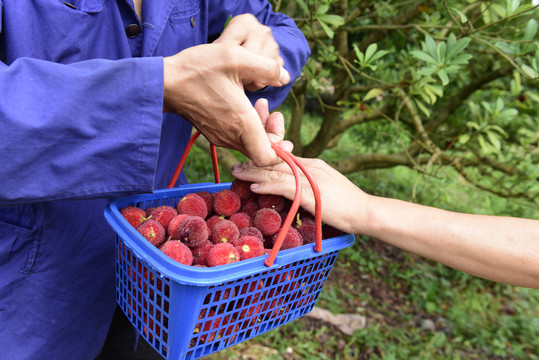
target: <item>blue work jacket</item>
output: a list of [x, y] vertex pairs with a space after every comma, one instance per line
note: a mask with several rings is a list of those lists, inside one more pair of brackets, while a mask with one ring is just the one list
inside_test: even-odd
[[[188, 47], [207, 42], [221, 32], [228, 16], [251, 12], [263, 23], [271, 27], [292, 78], [298, 77], [309, 55], [307, 42], [292, 20], [281, 14], [274, 14], [267, 1], [248, 1], [143, 0], [143, 23], [141, 23], [130, 0], [0, 0], [0, 359], [70, 359], [94, 359], [103, 345], [115, 307], [114, 254], [114, 234], [104, 219], [103, 209], [111, 198], [126, 194], [147, 192], [167, 187], [191, 132], [191, 125], [176, 115], [163, 113], [163, 56], [172, 55]], [[287, 95], [290, 85], [282, 88], [270, 88], [251, 94], [252, 101], [259, 97], [268, 97], [271, 109], [277, 107]]]

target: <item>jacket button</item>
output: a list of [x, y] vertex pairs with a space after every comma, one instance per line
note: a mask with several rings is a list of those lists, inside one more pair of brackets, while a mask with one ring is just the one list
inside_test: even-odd
[[196, 25], [196, 21], [194, 17], [191, 17], [190, 20], [190, 24], [193, 29]]
[[131, 38], [135, 38], [136, 37], [140, 34], [141, 30], [141, 27], [137, 24], [129, 24], [125, 29], [125, 30], [127, 37]]

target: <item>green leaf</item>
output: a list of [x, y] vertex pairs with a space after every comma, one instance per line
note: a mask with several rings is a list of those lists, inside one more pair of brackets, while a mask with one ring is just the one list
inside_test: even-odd
[[377, 44], [375, 43], [371, 44], [370, 44], [366, 50], [365, 55], [365, 62], [368, 63], [369, 63], [372, 56], [373, 56], [377, 49]]
[[374, 88], [369, 90], [363, 99], [363, 102], [365, 102], [369, 100], [377, 97], [383, 93], [383, 90], [379, 88]]
[[306, 15], [310, 14], [310, 10], [305, 1], [303, 0], [297, 0], [297, 2], [301, 8], [304, 12]]
[[[455, 42], [448, 41], [447, 57], [450, 58], [462, 52], [469, 44], [471, 40], [471, 38], [463, 38]], [[451, 37], [450, 35], [450, 39], [451, 41]]]
[[440, 63], [445, 63], [446, 55], [446, 46], [447, 46], [445, 42], [440, 42], [437, 47], [437, 55]]
[[431, 66], [429, 67], [424, 67], [417, 71], [419, 75], [428, 76], [434, 74], [438, 69], [437, 67]]
[[320, 4], [316, 10], [316, 14], [322, 15], [327, 13], [329, 9], [329, 4], [322, 4], [324, 3]]
[[526, 74], [525, 75], [532, 79], [534, 79], [538, 76], [536, 71], [532, 68], [529, 66], [525, 64], [524, 63], [521, 67], [522, 71]]
[[537, 102], [539, 103], [539, 95], [532, 91], [526, 91], [525, 93], [527, 97], [531, 99], [532, 101]]
[[509, 55], [513, 55], [517, 52], [514, 50], [516, 50], [514, 46], [507, 44], [508, 43], [497, 41], [494, 45], [504, 53]]
[[333, 39], [334, 35], [334, 31], [325, 23], [320, 19], [318, 19], [319, 21], [320, 26], [322, 27], [326, 34], [330, 39]]
[[353, 47], [356, 54], [356, 56], [359, 61], [360, 65], [364, 63], [364, 55], [360, 50], [356, 44], [353, 44]]
[[494, 148], [495, 149], [499, 151], [500, 149], [501, 151], [501, 143], [499, 138], [497, 134], [491, 131], [487, 131], [486, 133], [490, 143], [491, 143]]
[[442, 85], [445, 86], [449, 83], [449, 79], [447, 73], [444, 69], [439, 69], [437, 73], [437, 74], [442, 82]]
[[432, 56], [433, 56], [437, 53], [436, 48], [436, 44], [434, 40], [431, 36], [427, 35], [426, 35], [425, 39], [425, 43], [426, 51]]
[[463, 53], [456, 56], [450, 60], [450, 63], [456, 65], [460, 65], [467, 64], [469, 59], [470, 60], [473, 56], [471, 54], [467, 54]]
[[466, 134], [461, 135], [458, 140], [460, 144], [464, 144], [468, 142], [470, 139], [470, 135], [466, 133]]
[[477, 138], [480, 146], [483, 153], [490, 153], [491, 151], [491, 147], [482, 135], [478, 135]]
[[338, 15], [332, 14], [324, 14], [317, 17], [326, 23], [331, 25], [337, 28], [338, 27], [342, 26], [345, 22], [344, 18]]
[[369, 61], [372, 62], [377, 60], [381, 58], [390, 52], [386, 50], [379, 50], [373, 55]]
[[467, 20], [467, 16], [458, 9], [454, 7], [451, 7], [450, 10], [456, 14], [459, 18], [459, 21], [462, 23], [466, 23], [468, 19]]
[[418, 108], [428, 117], [432, 116], [431, 115], [430, 110], [419, 100], [415, 100], [415, 104], [416, 103]]
[[428, 104], [432, 105], [436, 102], [437, 98], [433, 91], [432, 90], [433, 86], [428, 84], [424, 86], [425, 93], [429, 96], [429, 100]]
[[528, 41], [530, 41], [534, 40], [538, 30], [538, 21], [533, 18], [529, 20], [525, 29], [524, 34], [523, 40]]
[[410, 52], [411, 55], [418, 59], [432, 64], [436, 64], [437, 63], [432, 56], [425, 52], [420, 50], [414, 50]]

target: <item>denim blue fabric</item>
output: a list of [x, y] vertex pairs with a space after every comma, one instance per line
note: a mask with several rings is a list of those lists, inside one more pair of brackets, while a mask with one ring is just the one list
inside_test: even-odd
[[[138, 20], [131, 0], [0, 0], [0, 359], [94, 359], [103, 344], [115, 308], [114, 279], [114, 235], [104, 220], [103, 208], [115, 196], [152, 191], [167, 186], [190, 135], [191, 125], [177, 115], [162, 113], [163, 89], [163, 57], [204, 42], [221, 32], [228, 16], [249, 12], [271, 27], [292, 78], [297, 78], [309, 55], [309, 49], [305, 39], [292, 20], [281, 14], [274, 14], [267, 1], [215, 1], [143, 0], [143, 23]], [[280, 88], [269, 88], [249, 95], [253, 102], [259, 97], [268, 98], [272, 109], [281, 104], [291, 85]], [[125, 27], [136, 23], [143, 30], [134, 38], [126, 37]]]

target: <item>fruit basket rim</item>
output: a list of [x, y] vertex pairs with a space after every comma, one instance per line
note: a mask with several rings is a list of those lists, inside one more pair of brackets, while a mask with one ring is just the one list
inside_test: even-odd
[[354, 234], [344, 234], [340, 236], [324, 240], [322, 252], [315, 252], [315, 243], [303, 245], [295, 248], [280, 251], [272, 267], [265, 266], [264, 261], [268, 255], [221, 266], [206, 268], [202, 268], [180, 264], [167, 256], [156, 247], [152, 245], [127, 222], [120, 213], [120, 209], [126, 205], [161, 199], [180, 197], [188, 193], [199, 191], [207, 191], [214, 192], [225, 188], [229, 188], [231, 183], [199, 183], [197, 184], [188, 184], [173, 188], [155, 190], [153, 193], [138, 194], [120, 197], [111, 200], [105, 209], [105, 218], [116, 233], [127, 247], [131, 249], [134, 255], [143, 260], [151, 267], [165, 277], [186, 285], [205, 286], [220, 284], [260, 273], [271, 272], [290, 263], [324, 255], [348, 247], [354, 243]]

